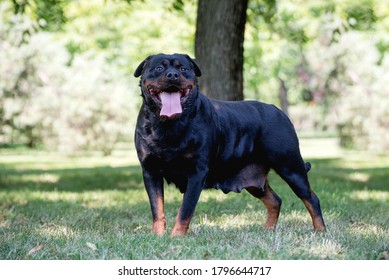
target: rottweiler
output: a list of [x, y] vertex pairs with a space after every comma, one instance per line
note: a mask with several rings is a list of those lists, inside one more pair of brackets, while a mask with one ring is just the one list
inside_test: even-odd
[[147, 57], [137, 68], [134, 73], [135, 77], [141, 77], [140, 84], [143, 101], [138, 117], [135, 134], [135, 143], [138, 156], [142, 169], [145, 187], [149, 198], [153, 220], [152, 231], [160, 236], [166, 232], [166, 219], [164, 213], [164, 179], [169, 183], [174, 183], [184, 196], [171, 235], [177, 236], [186, 234], [202, 189], [215, 188], [227, 193], [231, 191], [239, 193], [244, 189], [263, 202], [267, 210], [268, 216], [264, 226], [268, 229], [275, 229], [278, 219], [282, 200], [271, 188], [267, 179], [268, 172], [271, 168], [286, 182], [305, 205], [312, 219], [314, 231], [325, 231], [326, 227], [323, 219], [319, 200], [311, 188], [307, 176], [311, 164], [303, 162], [299, 147], [299, 142], [294, 128], [288, 117], [275, 106], [256, 101], [223, 101], [211, 99], [199, 92], [197, 79], [202, 73], [198, 65], [187, 54], [158, 54]]

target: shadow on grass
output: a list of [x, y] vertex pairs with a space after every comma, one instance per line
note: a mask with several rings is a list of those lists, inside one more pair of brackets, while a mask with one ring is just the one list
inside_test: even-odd
[[[3, 166], [0, 175], [0, 232], [3, 237], [0, 243], [0, 259], [31, 258], [26, 255], [38, 243], [46, 244], [48, 249], [37, 253], [33, 258], [63, 259], [124, 258], [180, 258], [178, 250], [186, 250], [185, 241], [180, 240], [177, 245], [171, 246], [172, 242], [168, 237], [161, 239], [149, 234], [151, 222], [151, 216], [140, 167], [136, 165], [116, 167], [107, 166], [91, 168], [57, 169], [14, 169]], [[389, 221], [387, 216], [389, 199], [378, 195], [389, 193], [389, 167], [373, 168], [346, 168], [342, 159], [310, 159], [312, 166], [309, 176], [313, 188], [320, 198], [325, 218], [330, 229], [347, 232], [349, 240], [343, 242], [341, 247], [352, 249], [362, 242], [374, 246], [376, 232], [388, 231]], [[261, 228], [266, 214], [262, 203], [245, 192], [241, 194], [229, 194], [220, 198], [215, 190], [206, 190], [197, 208], [193, 224], [195, 231], [187, 237], [198, 242], [198, 237], [206, 241], [202, 243], [201, 251], [186, 253], [186, 258], [211, 258], [221, 256], [232, 258], [242, 255], [255, 258], [266, 258], [272, 253], [272, 248], [262, 249], [257, 252], [221, 252], [223, 246], [219, 245], [206, 249], [208, 240], [206, 234], [228, 237], [226, 247], [231, 248], [233, 239], [238, 243], [242, 236], [260, 243], [263, 236]], [[280, 218], [281, 228], [287, 232], [289, 227], [296, 231], [296, 224], [306, 229], [311, 227], [310, 218], [302, 203], [278, 176], [273, 173], [271, 177], [271, 184], [284, 201]], [[212, 226], [201, 221], [206, 215], [214, 222], [224, 215], [228, 221], [248, 213], [261, 216], [261, 220], [256, 221], [254, 225], [234, 227]], [[170, 230], [181, 201], [181, 194], [173, 187], [168, 187], [165, 193], [167, 197], [166, 213]], [[377, 197], [368, 196], [363, 200], [351, 195], [355, 191], [378, 192]], [[284, 252], [287, 258], [304, 258], [305, 255], [298, 251], [293, 253]], [[376, 258], [382, 246], [372, 255], [360, 254], [366, 258]], [[87, 242], [99, 245], [95, 251], [87, 246]], [[273, 258], [282, 258], [282, 253]], [[268, 235], [270, 242], [274, 235]], [[305, 258], [313, 258], [308, 253]]]
[[[6, 200], [9, 192], [15, 193], [24, 192], [26, 197], [22, 201], [30, 201], [29, 192], [66, 193], [84, 193], [100, 191], [117, 191], [118, 195], [110, 199], [114, 200], [121, 196], [120, 191], [123, 196], [129, 195], [128, 201], [135, 200], [128, 191], [137, 190], [145, 197], [147, 197], [144, 189], [141, 168], [137, 165], [114, 167], [107, 166], [91, 168], [57, 169], [27, 169], [23, 170], [10, 168], [5, 168], [0, 171], [0, 192]], [[337, 211], [351, 216], [353, 211], [357, 213], [365, 211], [369, 207], [384, 209], [388, 209], [388, 199], [377, 199], [367, 196], [364, 201], [358, 200], [358, 197], [351, 196], [352, 192], [361, 191], [368, 191], [389, 192], [388, 177], [389, 179], [389, 167], [373, 168], [343, 168], [344, 162], [340, 159], [315, 159], [309, 160], [312, 164], [312, 169], [309, 173], [310, 182], [313, 189], [321, 200], [323, 211]], [[246, 195], [244, 199], [239, 195], [231, 193], [226, 200], [218, 201], [210, 199], [204, 203], [204, 212], [235, 212], [244, 211], [249, 203], [260, 209], [263, 209], [263, 204], [250, 196]], [[283, 209], [297, 210], [304, 209], [300, 200], [295, 196], [287, 185], [273, 172], [270, 176], [270, 183], [283, 200]], [[165, 193], [173, 193], [174, 199], [167, 203], [167, 207], [179, 207], [181, 200], [181, 196], [175, 187], [168, 187]], [[374, 215], [370, 211], [366, 211], [366, 215]], [[148, 204], [147, 198], [142, 203]], [[208, 190], [204, 192], [216, 192], [213, 190]]]
[[0, 173], [0, 190], [10, 190], [14, 191], [26, 189], [40, 191], [80, 192], [96, 190], [125, 190], [129, 188], [142, 187], [143, 181], [140, 166], [132, 166], [114, 167], [106, 166], [91, 168], [59, 169], [48, 170], [34, 169], [21, 170], [9, 169], [3, 169]]
[[328, 178], [329, 180], [352, 183], [353, 189], [360, 189], [360, 188], [372, 190], [376, 190], [389, 191], [389, 184], [388, 180], [389, 176], [389, 167], [359, 168], [345, 168], [344, 165], [345, 161], [343, 159], [319, 159], [309, 160], [312, 165], [312, 169], [309, 173], [310, 179], [314, 181], [321, 180]]
[[[51, 201], [36, 199], [23, 204], [13, 206], [11, 223], [0, 230], [3, 237], [0, 241], [0, 259], [343, 259], [379, 259], [381, 253], [388, 249], [384, 240], [377, 242], [376, 231], [382, 239], [385, 229], [372, 223], [366, 227], [362, 224], [369, 221], [365, 219], [360, 221], [358, 227], [343, 225], [335, 231], [331, 225], [329, 233], [312, 233], [310, 224], [305, 217], [305, 212], [284, 213], [276, 232], [265, 231], [262, 226], [264, 219], [264, 208], [260, 214], [260, 219], [253, 220], [253, 216], [246, 218], [247, 209], [235, 205], [235, 213], [224, 213], [224, 218], [216, 211], [209, 211], [209, 222], [201, 221], [205, 214], [200, 214], [193, 221], [192, 229], [186, 237], [174, 239], [169, 238], [172, 220], [168, 225], [168, 233], [163, 237], [158, 237], [150, 233], [149, 209], [147, 203], [138, 203], [132, 206], [124, 204], [107, 207], [87, 207], [78, 202], [64, 201]], [[218, 203], [221, 213], [239, 198], [236, 196]], [[240, 216], [246, 220], [244, 224], [229, 222]], [[32, 254], [28, 252], [39, 244], [43, 245], [42, 249]], [[171, 219], [174, 214], [170, 209], [167, 214]], [[209, 199], [202, 207], [215, 201]], [[225, 223], [219, 219], [225, 219]]]
[[[144, 186], [140, 166], [136, 165], [119, 167], [103, 166], [91, 168], [57, 169], [20, 169], [8, 168], [4, 163], [0, 175], [0, 190], [16, 190], [28, 188], [35, 188], [41, 191], [59, 191], [80, 192], [92, 190], [121, 189], [125, 189]], [[373, 168], [347, 168], [343, 167], [344, 163], [341, 159], [333, 158], [329, 159], [317, 159], [309, 160], [312, 165], [312, 170], [308, 173], [313, 186], [316, 181], [328, 179], [328, 180], [352, 182], [354, 188], [366, 188], [380, 190], [389, 191], [389, 185], [387, 180], [389, 177], [389, 167]]]

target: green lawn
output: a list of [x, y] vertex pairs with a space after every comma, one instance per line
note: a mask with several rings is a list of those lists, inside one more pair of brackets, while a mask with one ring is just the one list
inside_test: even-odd
[[[143, 186], [140, 170], [134, 151], [118, 152], [110, 157], [93, 156], [78, 158], [71, 158], [39, 151], [0, 149], [0, 259], [387, 259], [389, 250], [389, 159], [360, 154], [342, 152], [335, 148], [333, 142], [320, 139], [302, 139], [303, 154], [311, 161], [313, 168], [309, 174], [312, 187], [321, 200], [323, 212], [328, 228], [328, 233], [312, 233], [310, 218], [303, 204], [277, 176], [272, 173], [270, 180], [272, 187], [284, 199], [277, 230], [267, 232], [261, 227], [266, 218], [265, 206], [247, 193], [224, 195], [221, 191], [207, 190], [202, 193], [189, 234], [183, 238], [158, 237], [150, 233], [151, 217], [147, 196]], [[182, 196], [173, 185], [165, 189], [167, 224], [170, 233]]]

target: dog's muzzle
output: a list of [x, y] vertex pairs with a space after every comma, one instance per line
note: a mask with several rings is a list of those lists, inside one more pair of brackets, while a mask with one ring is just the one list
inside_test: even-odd
[[149, 85], [148, 90], [150, 94], [161, 106], [160, 116], [163, 117], [172, 118], [182, 113], [183, 109], [182, 110], [182, 105], [186, 99], [189, 95], [192, 89], [192, 85], [184, 88], [180, 88], [176, 86], [171, 86], [165, 87]]

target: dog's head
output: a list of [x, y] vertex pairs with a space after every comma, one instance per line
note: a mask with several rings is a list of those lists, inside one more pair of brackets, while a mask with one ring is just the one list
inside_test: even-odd
[[141, 76], [141, 81], [140, 85], [145, 103], [151, 108], [155, 108], [158, 112], [161, 119], [173, 119], [179, 116], [186, 110], [188, 110], [197, 96], [197, 82], [196, 77], [201, 75], [201, 71], [194, 61], [188, 55], [182, 54], [174, 54], [170, 55], [162, 54], [148, 56], [137, 68], [134, 74], [135, 78]]

